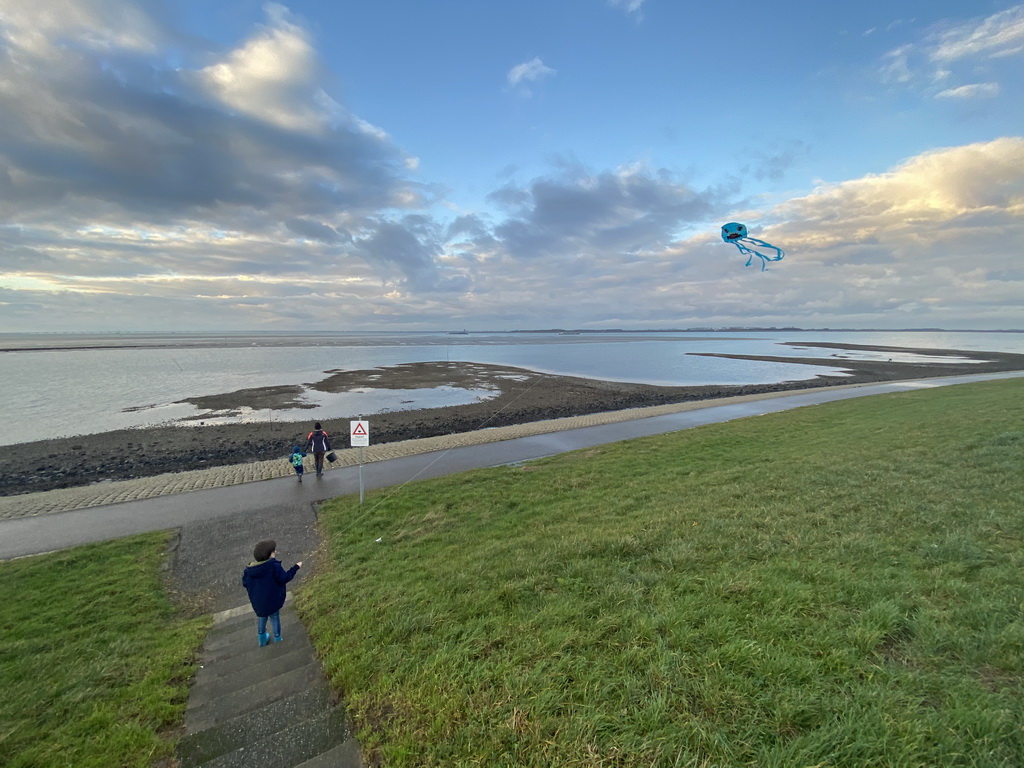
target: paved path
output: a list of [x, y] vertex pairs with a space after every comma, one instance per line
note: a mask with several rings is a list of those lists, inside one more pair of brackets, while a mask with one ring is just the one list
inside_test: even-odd
[[192, 524], [208, 525], [219, 518], [251, 519], [274, 514], [274, 510], [309, 508], [318, 501], [359, 491], [361, 472], [365, 489], [369, 490], [476, 468], [526, 461], [571, 450], [844, 399], [987, 380], [1024, 377], [1024, 371], [825, 388], [714, 400], [588, 415], [375, 446], [365, 449], [364, 464], [360, 468], [358, 448], [338, 452], [339, 460], [319, 480], [311, 475], [298, 484], [285, 459], [201, 470], [10, 497], [0, 498], [0, 561], [153, 530], [170, 529]]
[[[295, 479], [290, 465], [284, 456], [280, 459], [172, 473], [124, 481], [108, 481], [86, 486], [42, 492], [18, 496], [0, 497], [0, 520], [109, 505], [179, 493], [216, 488], [287, 477]], [[406, 441], [373, 445], [363, 450], [362, 459], [364, 464], [533, 436], [642, 419], [682, 412], [743, 403], [766, 398], [793, 396], [792, 391], [767, 395], [745, 396], [591, 414]], [[356, 466], [361, 461], [358, 449], [337, 450], [338, 461], [327, 465], [327, 471]], [[302, 491], [308, 491], [310, 482], [318, 482], [307, 472]], [[843, 390], [849, 387], [836, 387], [831, 390]]]
[[344, 705], [337, 703], [305, 630], [287, 603], [281, 613], [283, 643], [257, 647], [254, 616], [248, 606], [218, 614], [200, 653], [201, 663], [190, 691], [183, 724], [185, 734], [178, 743], [177, 752], [182, 768], [247, 768], [258, 764], [284, 768], [363, 768], [360, 746], [351, 734]]

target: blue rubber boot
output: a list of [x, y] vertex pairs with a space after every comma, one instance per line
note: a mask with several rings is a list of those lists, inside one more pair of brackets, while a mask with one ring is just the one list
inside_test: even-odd
[[265, 646], [269, 643], [270, 639], [270, 633], [265, 632], [258, 635], [259, 641], [259, 646], [261, 647]]
[[283, 638], [279, 635], [274, 637], [274, 641], [275, 643], [279, 643], [282, 642]]

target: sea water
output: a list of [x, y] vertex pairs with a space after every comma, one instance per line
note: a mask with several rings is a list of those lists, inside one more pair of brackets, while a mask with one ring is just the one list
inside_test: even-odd
[[[0, 444], [163, 424], [332, 419], [387, 411], [463, 404], [493, 397], [497, 391], [451, 387], [394, 391], [367, 385], [344, 393], [324, 393], [307, 388], [335, 370], [363, 370], [414, 362], [463, 361], [524, 368], [545, 373], [624, 382], [679, 386], [760, 384], [809, 379], [821, 374], [843, 375], [842, 362], [849, 359], [891, 359], [898, 362], [933, 360], [927, 355], [814, 347], [815, 342], [921, 348], [1024, 353], [1024, 333], [971, 332], [880, 332], [745, 331], [741, 332], [508, 333], [268, 334], [208, 334], [0, 335], [0, 424]], [[205, 412], [184, 401], [188, 398], [280, 385], [306, 385], [304, 401], [313, 408], [268, 411], [239, 408], [226, 413]], [[706, 357], [704, 353], [822, 359], [836, 362], [833, 366]]]

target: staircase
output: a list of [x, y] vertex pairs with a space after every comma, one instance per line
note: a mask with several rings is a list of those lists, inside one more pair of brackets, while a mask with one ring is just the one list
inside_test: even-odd
[[185, 718], [186, 735], [179, 742], [178, 755], [182, 768], [249, 768], [257, 764], [286, 768], [363, 768], [359, 746], [349, 733], [344, 707], [333, 702], [331, 693], [304, 628], [287, 603], [281, 612], [283, 642], [258, 648], [255, 617], [249, 605], [218, 614], [204, 645], [198, 672], [190, 693]]

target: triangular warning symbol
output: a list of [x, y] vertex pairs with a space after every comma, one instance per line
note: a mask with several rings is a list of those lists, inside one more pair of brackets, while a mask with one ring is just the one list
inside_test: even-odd
[[367, 432], [362, 422], [357, 422], [353, 428], [351, 434], [357, 436], [366, 436]]

